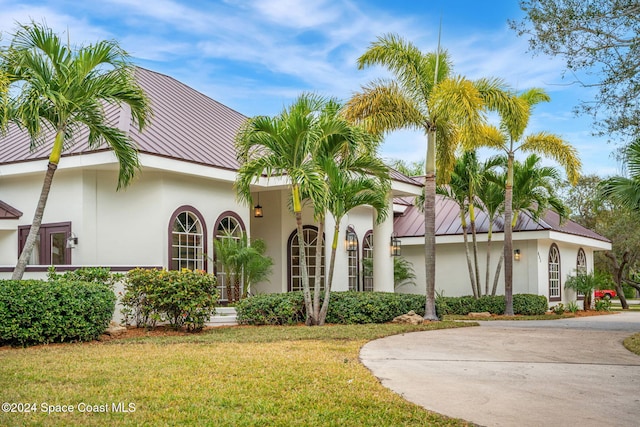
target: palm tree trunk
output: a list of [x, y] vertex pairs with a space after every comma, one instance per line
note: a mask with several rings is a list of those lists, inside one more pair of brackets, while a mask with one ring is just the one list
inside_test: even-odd
[[427, 139], [426, 173], [424, 214], [425, 220], [425, 261], [426, 283], [426, 293], [425, 312], [424, 319], [432, 321], [438, 321], [435, 304], [435, 269], [436, 265], [435, 224], [436, 177], [435, 174], [435, 151], [436, 135], [435, 128], [428, 130]]
[[330, 259], [328, 275], [328, 279], [325, 286], [324, 298], [321, 310], [319, 316], [318, 321], [318, 325], [324, 325], [325, 320], [327, 315], [334, 272], [336, 255], [339, 236], [339, 226], [340, 220], [336, 218], [336, 223], [332, 243], [331, 257]]
[[478, 251], [477, 238], [475, 216], [474, 206], [471, 202], [469, 205], [470, 217], [470, 222], [472, 235], [473, 249], [474, 260], [475, 274], [475, 281], [477, 288], [477, 296], [480, 297], [482, 296], [482, 289], [479, 270]]
[[512, 203], [513, 181], [513, 169], [514, 155], [511, 150], [508, 155], [507, 179], [505, 193], [505, 210], [504, 233], [504, 254], [505, 276], [505, 315], [510, 316], [514, 315], [513, 308], [513, 281], [512, 230]]
[[299, 188], [295, 184], [292, 188], [293, 202], [296, 221], [298, 240], [301, 277], [304, 300], [307, 318], [305, 323], [309, 326], [315, 324], [312, 308], [312, 301], [310, 289], [308, 271], [306, 261], [305, 245], [302, 221], [302, 211]]
[[320, 308], [320, 300], [322, 277], [321, 273], [322, 261], [323, 241], [322, 237], [324, 233], [324, 217], [318, 221], [318, 230], [316, 242], [315, 263], [315, 278], [314, 283], [313, 306], [313, 316], [315, 320], [315, 325], [319, 324]]
[[493, 286], [491, 296], [495, 296], [497, 292], [497, 288], [499, 280], [499, 276], [504, 259], [504, 253], [503, 253], [500, 258], [497, 266], [494, 278]]
[[12, 276], [12, 280], [21, 280], [26, 269], [27, 263], [34, 249], [35, 242], [39, 232], [42, 221], [45, 208], [55, 172], [57, 169], [57, 163], [52, 163], [51, 160], [48, 164], [39, 200], [36, 209], [31, 227], [21, 254], [15, 267]]
[[485, 295], [489, 295], [490, 270], [491, 251], [492, 241], [492, 221], [491, 219], [488, 228], [486, 252], [486, 261], [485, 284]]
[[468, 234], [466, 228], [466, 221], [465, 214], [462, 208], [460, 214], [461, 219], [461, 223], [463, 234], [463, 238], [468, 269], [470, 280], [471, 285], [474, 297], [474, 298], [478, 298], [477, 289], [475, 281], [475, 277], [471, 260], [468, 242]]

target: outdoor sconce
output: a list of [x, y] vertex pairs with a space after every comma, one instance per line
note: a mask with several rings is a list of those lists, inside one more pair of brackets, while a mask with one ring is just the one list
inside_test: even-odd
[[351, 226], [348, 226], [347, 230], [346, 231], [346, 241], [345, 239], [346, 250], [351, 253], [356, 251], [357, 249], [358, 242], [357, 241], [357, 237]]
[[391, 251], [391, 255], [395, 257], [400, 256], [401, 254], [401, 242], [399, 238], [397, 238], [396, 234], [392, 232], [391, 239], [391, 247], [390, 245]]
[[66, 241], [66, 248], [71, 249], [75, 248], [77, 246], [78, 242], [78, 237], [74, 234], [76, 233], [71, 232], [67, 238]]
[[520, 249], [515, 249], [514, 252], [514, 260], [519, 261], [520, 261], [521, 257], [521, 254]]
[[258, 218], [262, 218], [263, 216], [263, 209], [259, 202], [260, 194], [259, 192], [258, 195], [258, 202], [254, 207], [254, 217]]

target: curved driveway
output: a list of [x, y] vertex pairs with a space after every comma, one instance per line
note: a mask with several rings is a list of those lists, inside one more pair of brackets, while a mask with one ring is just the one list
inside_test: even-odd
[[360, 359], [384, 385], [407, 399], [432, 411], [486, 426], [640, 426], [640, 357], [626, 350], [622, 344], [623, 339], [640, 330], [640, 311], [617, 314], [549, 321], [485, 321], [478, 327], [419, 332], [392, 336], [367, 343], [361, 350]]

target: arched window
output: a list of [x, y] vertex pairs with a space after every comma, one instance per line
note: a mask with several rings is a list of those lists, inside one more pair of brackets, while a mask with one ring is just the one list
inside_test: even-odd
[[363, 255], [362, 253], [363, 261], [363, 291], [367, 291], [369, 292], [373, 291], [373, 233], [371, 229], [365, 233], [363, 240]]
[[[586, 255], [583, 249], [579, 248], [577, 256], [576, 267], [576, 275], [587, 275], [587, 262]], [[584, 294], [579, 292], [578, 291], [577, 296], [578, 299], [584, 299]]]
[[359, 291], [359, 267], [358, 263], [359, 253], [359, 246], [358, 242], [357, 235], [352, 227], [348, 227], [347, 233], [352, 233], [355, 237], [355, 247], [347, 251], [348, 263], [348, 289], [352, 291]]
[[[313, 287], [316, 274], [319, 273], [321, 276], [322, 289], [324, 289], [325, 261], [325, 247], [324, 236], [322, 236], [322, 243], [321, 264], [319, 269], [316, 265], [316, 245], [318, 237], [318, 229], [313, 226], [303, 226], [303, 233], [306, 261], [309, 279], [310, 287]], [[288, 291], [297, 291], [303, 289], [302, 282], [302, 275], [300, 267], [300, 246], [296, 229], [289, 235], [288, 244], [288, 257], [289, 261], [288, 282]]]
[[559, 250], [556, 244], [552, 244], [549, 252], [548, 261], [549, 287], [549, 301], [557, 301], [561, 300], [561, 282], [560, 259], [560, 255]]
[[586, 255], [583, 249], [579, 248], [577, 256], [576, 269], [576, 273], [579, 274], [587, 274], [587, 262]]
[[[214, 231], [214, 240], [230, 239], [240, 240], [245, 232], [245, 227], [243, 222], [239, 215], [231, 211], [226, 211], [220, 215], [216, 221]], [[240, 282], [239, 278], [228, 277], [228, 275], [223, 264], [215, 253], [215, 271], [221, 300], [230, 301], [235, 301], [239, 299], [241, 295]]]
[[169, 265], [169, 270], [180, 270], [184, 268], [192, 270], [206, 270], [206, 229], [204, 221], [200, 213], [194, 208], [190, 206], [182, 206], [175, 211], [172, 215], [169, 224], [170, 229], [169, 236], [170, 241], [169, 250], [169, 256], [170, 260]]

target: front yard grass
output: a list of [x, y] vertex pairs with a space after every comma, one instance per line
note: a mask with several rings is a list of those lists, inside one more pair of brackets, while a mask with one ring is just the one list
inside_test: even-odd
[[[358, 360], [360, 347], [369, 340], [393, 334], [469, 325], [459, 322], [436, 322], [418, 326], [404, 325], [348, 325], [317, 327], [240, 327], [216, 328], [199, 334], [159, 337], [144, 337], [79, 344], [50, 345], [23, 349], [0, 348], [0, 401], [35, 405], [35, 413], [0, 413], [0, 426], [32, 425], [101, 425], [310, 426], [465, 426], [466, 422], [438, 415], [406, 401], [380, 384]], [[42, 410], [49, 405], [72, 405], [75, 412], [45, 414]], [[115, 412], [118, 408], [136, 408], [134, 412]], [[98, 411], [88, 412], [87, 407]]]
[[630, 351], [638, 355], [640, 355], [640, 333], [637, 333], [627, 338], [623, 341], [623, 345]]

